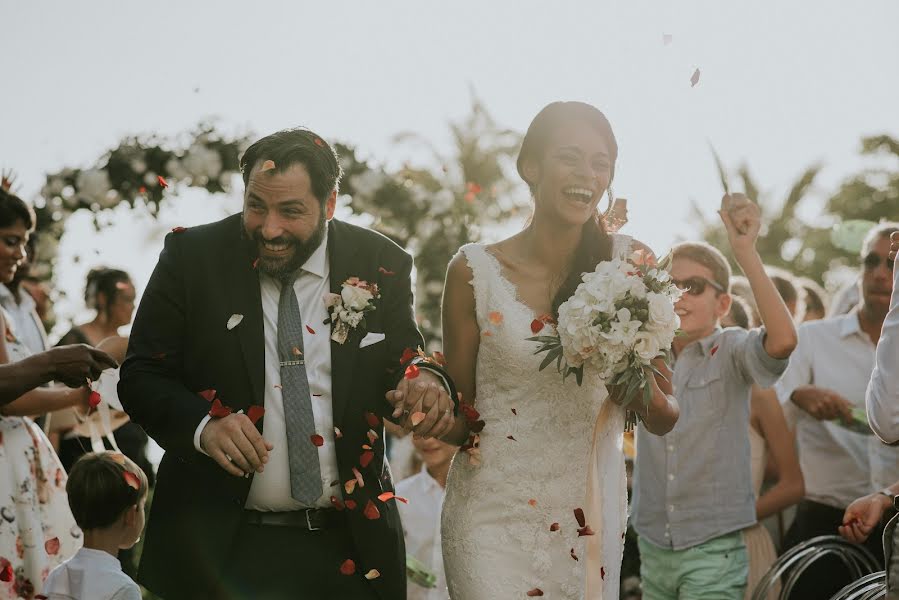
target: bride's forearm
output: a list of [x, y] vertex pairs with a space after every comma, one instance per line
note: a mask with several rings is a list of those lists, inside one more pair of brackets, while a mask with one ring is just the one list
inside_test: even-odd
[[671, 431], [674, 427], [679, 417], [679, 404], [674, 396], [665, 394], [658, 386], [654, 384], [652, 399], [644, 414], [641, 414], [644, 424], [649, 432], [659, 436], [664, 435]]
[[470, 435], [470, 431], [464, 419], [460, 418], [457, 418], [453, 426], [445, 435], [441, 437], [441, 440], [449, 444], [456, 446], [460, 446], [467, 442]]

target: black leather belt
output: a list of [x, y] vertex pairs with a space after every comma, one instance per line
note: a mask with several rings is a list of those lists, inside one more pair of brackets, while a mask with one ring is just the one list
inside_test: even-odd
[[247, 524], [259, 526], [274, 526], [298, 528], [310, 531], [314, 531], [331, 528], [345, 521], [344, 517], [336, 510], [332, 508], [311, 508], [296, 511], [280, 512], [267, 512], [251, 510], [245, 510], [244, 514]]

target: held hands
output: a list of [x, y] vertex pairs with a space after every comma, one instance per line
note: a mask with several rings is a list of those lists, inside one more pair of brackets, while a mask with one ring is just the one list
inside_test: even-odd
[[106, 353], [85, 344], [77, 344], [53, 348], [46, 352], [49, 361], [53, 379], [73, 388], [84, 386], [88, 379], [92, 381], [97, 380], [103, 370], [118, 367], [116, 361]]
[[750, 200], [744, 194], [735, 193], [723, 195], [719, 213], [727, 232], [730, 244], [737, 258], [755, 250], [755, 244], [761, 228], [761, 212], [759, 206]]
[[225, 417], [209, 419], [200, 435], [200, 447], [228, 473], [240, 477], [252, 472], [262, 472], [268, 459], [268, 454], [274, 447], [265, 440], [247, 416], [243, 414], [232, 414]]
[[791, 401], [817, 420], [829, 420], [840, 418], [847, 422], [853, 420], [851, 411], [852, 405], [849, 401], [833, 391], [811, 385], [806, 385], [798, 387], [791, 395]]
[[[434, 373], [422, 368], [415, 379], [402, 379], [395, 390], [387, 392], [386, 399], [394, 407], [393, 418], [399, 418], [399, 424], [404, 430], [414, 433], [417, 437], [426, 438], [433, 437], [438, 439], [452, 430], [455, 423], [454, 404], [439, 378]], [[422, 419], [421, 414], [425, 415]]]
[[840, 535], [849, 541], [859, 544], [864, 543], [879, 523], [885, 512], [892, 504], [887, 496], [879, 492], [854, 500], [845, 511], [843, 519], [843, 525], [838, 528]]

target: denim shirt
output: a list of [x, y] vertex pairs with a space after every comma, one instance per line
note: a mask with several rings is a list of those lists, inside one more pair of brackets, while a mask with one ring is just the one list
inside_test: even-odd
[[764, 349], [764, 329], [722, 328], [683, 349], [674, 364], [673, 386], [680, 408], [680, 417], [674, 429], [663, 437], [650, 434], [642, 424], [638, 427], [632, 523], [639, 535], [659, 547], [682, 550], [752, 525], [756, 522], [755, 497], [752, 485], [749, 436], [751, 388], [754, 382], [764, 387], [771, 387], [788, 366], [788, 359], [773, 359]]

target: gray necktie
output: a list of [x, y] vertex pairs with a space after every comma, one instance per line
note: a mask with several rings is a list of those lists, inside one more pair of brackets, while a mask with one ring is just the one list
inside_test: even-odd
[[294, 276], [282, 280], [278, 314], [278, 346], [283, 404], [287, 434], [291, 495], [297, 501], [311, 505], [322, 495], [322, 485], [318, 449], [310, 438], [316, 433], [305, 363], [303, 336], [303, 324], [296, 295], [293, 288]]

